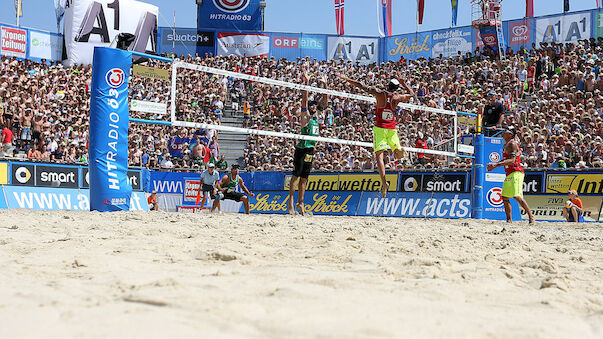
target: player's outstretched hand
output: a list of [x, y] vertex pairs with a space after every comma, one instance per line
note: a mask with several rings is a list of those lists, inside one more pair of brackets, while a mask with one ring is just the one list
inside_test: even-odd
[[255, 195], [252, 191], [249, 195], [249, 197], [253, 198], [254, 196], [255, 198]]
[[495, 164], [491, 163], [487, 165], [487, 171], [491, 171], [496, 168]]

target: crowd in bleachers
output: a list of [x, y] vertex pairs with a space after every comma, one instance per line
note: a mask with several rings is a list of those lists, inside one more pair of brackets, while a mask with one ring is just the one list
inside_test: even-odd
[[[328, 89], [362, 94], [336, 76], [341, 74], [381, 89], [393, 76], [408, 82], [418, 96], [412, 103], [470, 113], [482, 113], [491, 92], [506, 110], [501, 127], [514, 125], [518, 131], [524, 166], [534, 168], [603, 167], [603, 131], [602, 106], [603, 76], [601, 72], [602, 45], [600, 40], [591, 39], [568, 45], [546, 44], [517, 52], [508, 51], [502, 60], [478, 49], [473, 53], [450, 58], [406, 60], [363, 66], [342, 61], [289, 60], [268, 58], [214, 57], [179, 57], [184, 61], [290, 82], [302, 83], [302, 72], [309, 74], [311, 83], [316, 83], [319, 77], [327, 76]], [[37, 63], [2, 57], [0, 84], [2, 139], [2, 156], [67, 163], [87, 163], [90, 66], [67, 67], [54, 63]], [[177, 116], [179, 120], [220, 124], [227, 105], [243, 115], [245, 127], [293, 133], [300, 133], [301, 93], [297, 90], [254, 83], [180, 68], [178, 76]], [[155, 125], [130, 124], [130, 165], [164, 169], [199, 168], [213, 162], [226, 166], [218, 144], [220, 137], [216, 131]], [[324, 137], [372, 142], [374, 104], [331, 96], [317, 117]], [[454, 134], [452, 117], [423, 111], [398, 109], [397, 116], [400, 140], [406, 146], [450, 151]], [[253, 135], [248, 138], [248, 146], [244, 151], [247, 170], [291, 170], [295, 140]], [[336, 171], [372, 170], [376, 168], [371, 148], [352, 147], [326, 143], [318, 143], [314, 163], [315, 170]], [[439, 156], [412, 154], [409, 158], [397, 162], [390, 156], [386, 164], [387, 169], [418, 168], [470, 168], [470, 161]], [[134, 99], [170, 103], [170, 82], [132, 76], [129, 95]], [[136, 117], [167, 120], [167, 116], [131, 112]], [[468, 131], [470, 127], [460, 124], [459, 133]]]

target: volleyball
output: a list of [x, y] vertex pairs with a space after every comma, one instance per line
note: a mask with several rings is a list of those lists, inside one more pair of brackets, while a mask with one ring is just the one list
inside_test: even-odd
[[573, 207], [574, 204], [570, 201], [572, 200], [567, 200], [566, 202], [566, 206], [568, 209], [572, 207]]

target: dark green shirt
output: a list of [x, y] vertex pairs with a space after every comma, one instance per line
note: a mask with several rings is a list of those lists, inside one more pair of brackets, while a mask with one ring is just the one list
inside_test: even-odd
[[[301, 129], [301, 133], [302, 135], [313, 136], [318, 136], [319, 134], [319, 124], [317, 120], [313, 117], [312, 116], [307, 125], [302, 127]], [[311, 148], [315, 147], [317, 141], [300, 140], [296, 147], [299, 148]]]

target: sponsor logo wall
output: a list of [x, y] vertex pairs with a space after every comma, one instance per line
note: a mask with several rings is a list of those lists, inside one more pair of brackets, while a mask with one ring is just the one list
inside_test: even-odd
[[406, 59], [431, 58], [432, 54], [432, 47], [431, 32], [421, 32], [414, 34], [407, 34], [386, 38], [387, 50], [384, 61], [398, 61], [403, 57]]
[[[361, 199], [361, 193], [357, 192], [340, 192], [336, 191], [330, 192], [326, 192], [306, 191], [304, 198], [305, 211], [317, 215], [355, 215]], [[254, 213], [287, 214], [287, 207], [288, 191], [261, 191], [255, 192], [256, 196], [250, 199], [250, 212]], [[294, 203], [297, 203], [297, 193], [294, 197]], [[241, 212], [245, 211], [242, 206]]]
[[291, 60], [298, 58], [304, 58], [308, 56], [320, 61], [326, 60], [326, 39], [325, 35], [307, 34], [272, 33], [270, 39], [271, 39], [270, 50], [270, 56], [278, 59], [283, 58]]
[[565, 43], [576, 42], [579, 40], [591, 38], [591, 12], [582, 12], [584, 13], [562, 15], [536, 19], [536, 34], [535, 41], [537, 44], [543, 42], [548, 42]]
[[576, 190], [580, 194], [603, 194], [603, 174], [588, 173], [578, 174], [580, 173], [572, 174], [556, 174], [548, 173], [547, 178], [546, 193], [566, 193], [570, 190]]
[[468, 192], [469, 186], [467, 182], [468, 178], [468, 173], [442, 173], [440, 174], [401, 174], [399, 179], [400, 185], [400, 191], [405, 192], [439, 192], [462, 193]]
[[507, 37], [508, 45], [513, 46], [522, 46], [529, 45], [532, 40], [531, 36], [532, 32], [532, 20], [528, 19], [523, 20], [508, 22], [508, 31], [506, 35]]
[[463, 57], [467, 53], [473, 52], [472, 47], [472, 38], [471, 29], [468, 27], [463, 27], [458, 29], [443, 30], [434, 32], [432, 36], [432, 57], [436, 58], [441, 55], [445, 58], [456, 56], [460, 52]]
[[0, 48], [0, 52], [2, 55], [21, 58], [26, 58], [27, 46], [27, 31], [24, 29], [17, 28], [5, 26], [1, 26], [0, 29], [1, 38], [0, 39], [1, 44]]
[[358, 208], [357, 216], [364, 216], [402, 217], [429, 218], [466, 218], [470, 217], [471, 207], [471, 194], [429, 193], [390, 193], [384, 200], [379, 193], [364, 192]]
[[[379, 191], [381, 188], [381, 182], [378, 174], [335, 174], [313, 174], [309, 177], [306, 188], [307, 190], [318, 191]], [[386, 174], [386, 179], [390, 185], [388, 191], [393, 192], [397, 190], [398, 184], [398, 174]], [[288, 190], [290, 186], [291, 175], [286, 175], [284, 179], [284, 185], [282, 189]]]

